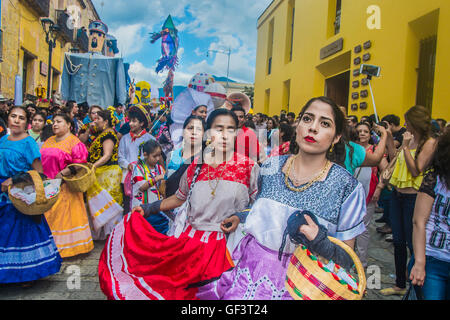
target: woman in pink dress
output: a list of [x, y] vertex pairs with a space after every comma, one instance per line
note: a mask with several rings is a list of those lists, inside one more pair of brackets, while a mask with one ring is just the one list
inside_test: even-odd
[[[79, 192], [72, 192], [63, 182], [60, 195], [56, 203], [50, 211], [46, 212], [45, 216], [48, 222], [61, 257], [69, 257], [88, 252], [92, 250], [94, 246], [86, 209], [84, 203], [83, 194]], [[87, 160], [88, 152], [86, 146], [75, 136], [71, 132], [72, 121], [67, 114], [60, 113], [54, 116], [53, 121], [53, 131], [55, 135], [46, 140], [41, 149], [43, 171], [51, 179], [57, 179], [73, 173], [67, 166], [73, 163], [85, 163]]]

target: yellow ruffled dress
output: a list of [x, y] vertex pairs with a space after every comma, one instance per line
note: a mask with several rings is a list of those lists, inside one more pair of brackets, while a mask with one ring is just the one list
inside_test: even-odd
[[[422, 173], [416, 177], [413, 177], [407, 166], [405, 158], [405, 153], [404, 155], [405, 150], [402, 150], [399, 155], [391, 178], [389, 183], [399, 189], [409, 188], [413, 188], [418, 191], [422, 183], [424, 177], [423, 173]], [[416, 149], [410, 150], [410, 152], [413, 158], [415, 157]]]

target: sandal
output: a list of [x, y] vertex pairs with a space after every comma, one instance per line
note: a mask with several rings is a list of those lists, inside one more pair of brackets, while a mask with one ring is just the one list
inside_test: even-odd
[[24, 282], [20, 284], [20, 287], [24, 289], [27, 289], [32, 287], [35, 283], [35, 281], [30, 281], [28, 282]]
[[380, 290], [380, 294], [386, 296], [396, 295], [403, 296], [405, 295], [407, 290], [406, 289], [397, 290], [392, 287], [391, 288], [387, 288]]

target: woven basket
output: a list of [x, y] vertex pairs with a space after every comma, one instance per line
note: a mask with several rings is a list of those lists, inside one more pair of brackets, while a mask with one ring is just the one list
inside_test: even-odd
[[[53, 198], [47, 199], [45, 195], [45, 191], [42, 179], [38, 172], [33, 170], [27, 172], [32, 178], [36, 193], [36, 201], [30, 205], [21, 200], [16, 198], [10, 194], [11, 184], [8, 189], [9, 198], [15, 208], [22, 213], [26, 215], [39, 215], [43, 214], [51, 209], [56, 202], [59, 196], [59, 191]], [[23, 182], [14, 185], [14, 187], [23, 188], [31, 184]]]
[[73, 192], [79, 192], [84, 193], [95, 183], [96, 179], [95, 171], [93, 169], [93, 165], [90, 163], [73, 163], [75, 164], [70, 164], [66, 167], [73, 167], [77, 170], [77, 174], [73, 175], [64, 176], [63, 179], [69, 188]]
[[[329, 270], [304, 246], [299, 246], [295, 251], [291, 258], [286, 277], [285, 286], [288, 291], [294, 299], [299, 300], [361, 300], [363, 296], [366, 285], [366, 281], [364, 269], [359, 259], [354, 251], [347, 245], [341, 241], [335, 238], [329, 237], [330, 241], [342, 247], [351, 257], [355, 264], [359, 280], [359, 283], [354, 279], [357, 284], [357, 290], [355, 290], [342, 279], [337, 276], [334, 270]], [[337, 265], [335, 265], [335, 271], [341, 268]]]

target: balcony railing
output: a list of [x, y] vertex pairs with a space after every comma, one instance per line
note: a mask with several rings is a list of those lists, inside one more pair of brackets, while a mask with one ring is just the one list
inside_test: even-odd
[[77, 30], [76, 45], [81, 52], [88, 52], [89, 46], [89, 39], [85, 30], [81, 29]]
[[41, 17], [48, 17], [50, 12], [50, 0], [24, 0], [24, 2], [28, 4], [33, 10], [37, 12], [37, 14]]
[[67, 42], [73, 42], [73, 38], [74, 34], [73, 28], [69, 28], [68, 25], [68, 20], [70, 16], [64, 11], [62, 10], [56, 10], [57, 18], [57, 24], [59, 27], [59, 33], [62, 38]]

